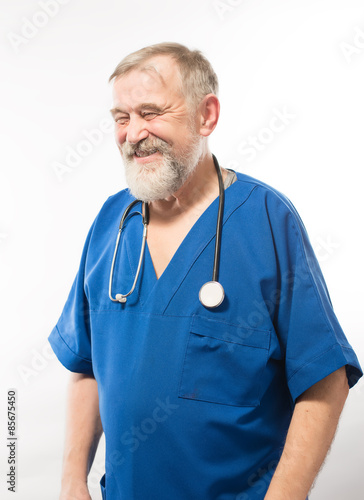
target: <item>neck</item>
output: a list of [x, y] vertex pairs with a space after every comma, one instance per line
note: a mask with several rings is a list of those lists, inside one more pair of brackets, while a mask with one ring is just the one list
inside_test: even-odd
[[[165, 219], [171, 219], [179, 215], [183, 212], [186, 213], [192, 209], [202, 213], [219, 194], [219, 185], [218, 178], [211, 153], [208, 152], [201, 158], [194, 171], [179, 190], [172, 195], [165, 199], [152, 202], [150, 208], [154, 216], [159, 216]], [[223, 181], [228, 173], [222, 169]]]

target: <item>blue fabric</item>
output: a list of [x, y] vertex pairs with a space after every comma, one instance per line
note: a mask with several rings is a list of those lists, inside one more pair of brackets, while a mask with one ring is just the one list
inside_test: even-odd
[[[224, 302], [215, 310], [205, 309], [198, 300], [200, 286], [211, 279], [214, 251], [218, 198], [212, 203], [187, 235], [161, 277], [157, 280], [147, 246], [140, 278], [135, 291], [125, 304], [111, 302], [108, 296], [109, 275], [117, 230], [122, 213], [133, 199], [126, 189], [108, 199], [90, 229], [81, 259], [80, 268], [61, 316], [49, 339], [58, 358], [71, 371], [94, 374], [98, 384], [101, 417], [106, 439], [106, 474], [102, 485], [104, 498], [112, 500], [183, 500], [196, 498], [207, 500], [262, 500], [280, 457], [296, 398], [308, 388], [342, 366], [346, 366], [349, 386], [353, 386], [362, 375], [358, 361], [335, 316], [322, 274], [299, 216], [287, 198], [263, 183], [238, 173], [238, 180], [226, 190], [220, 269], [220, 279], [226, 294]], [[138, 263], [142, 233], [141, 216], [134, 216], [126, 220], [114, 272], [113, 295], [127, 292], [132, 284]]]

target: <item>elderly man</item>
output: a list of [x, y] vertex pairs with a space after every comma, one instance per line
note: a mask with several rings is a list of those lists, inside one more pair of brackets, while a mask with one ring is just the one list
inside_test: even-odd
[[129, 188], [108, 198], [89, 231], [78, 272], [62, 315], [48, 339], [61, 362], [73, 373], [70, 386], [61, 500], [88, 500], [87, 478], [102, 431], [106, 440], [105, 474], [101, 480], [102, 496], [108, 500], [254, 500], [305, 500], [330, 446], [348, 391], [362, 375], [360, 366], [335, 317], [323, 279], [303, 225], [292, 204], [281, 193], [248, 176], [223, 169], [209, 151], [208, 140], [219, 119], [218, 82], [212, 67], [201, 53], [171, 42], [147, 47], [124, 58], [109, 80], [113, 81], [115, 132], [117, 145], [123, 160]]

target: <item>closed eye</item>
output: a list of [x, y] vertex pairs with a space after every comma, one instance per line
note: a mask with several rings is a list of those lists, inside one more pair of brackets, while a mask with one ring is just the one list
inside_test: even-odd
[[128, 121], [128, 117], [115, 117], [115, 122], [120, 124], [124, 124]]
[[142, 116], [144, 118], [151, 119], [156, 116], [157, 116], [159, 115], [155, 112], [149, 112], [147, 113], [143, 113]]

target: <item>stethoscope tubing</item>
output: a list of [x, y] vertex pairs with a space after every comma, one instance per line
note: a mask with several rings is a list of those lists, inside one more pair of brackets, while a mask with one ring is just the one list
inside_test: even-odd
[[215, 250], [214, 257], [214, 263], [213, 268], [212, 281], [218, 282], [219, 274], [220, 253], [221, 245], [222, 226], [223, 220], [223, 215], [225, 196], [223, 181], [220, 167], [216, 157], [212, 155], [216, 171], [218, 176], [219, 186], [219, 203], [216, 230]]
[[[148, 204], [139, 200], [134, 200], [129, 205], [124, 212], [120, 221], [111, 267], [109, 282], [109, 298], [114, 302], [125, 303], [127, 299], [133, 292], [136, 286], [142, 265], [146, 242], [147, 234], [147, 229], [149, 222], [149, 208]], [[115, 263], [121, 235], [125, 221], [133, 207], [138, 203], [142, 203], [143, 211], [142, 215], [143, 219], [143, 234], [140, 255], [136, 272], [132, 287], [128, 293], [124, 294], [117, 293], [114, 299], [112, 293], [112, 286]], [[201, 288], [199, 294], [199, 298], [201, 302], [205, 307], [212, 308], [218, 307], [224, 299], [225, 294], [222, 285], [218, 282], [220, 257], [221, 241], [225, 195], [223, 181], [220, 167], [216, 157], [212, 155], [216, 171], [218, 176], [219, 188], [219, 202], [216, 229], [216, 233], [212, 281], [206, 283]], [[140, 214], [140, 212], [135, 212], [135, 214]]]
[[114, 302], [119, 302], [126, 303], [126, 298], [132, 294], [136, 286], [144, 256], [147, 233], [147, 229], [149, 221], [149, 209], [148, 204], [143, 202], [143, 211], [142, 215], [143, 219], [143, 232], [141, 249], [137, 269], [133, 283], [133, 284], [130, 290], [127, 294], [116, 294], [115, 298], [112, 297], [112, 285], [114, 270], [115, 262], [118, 250], [121, 235], [124, 223], [131, 210], [136, 204], [140, 203], [140, 200], [134, 200], [126, 209], [124, 212], [120, 222], [112, 261], [110, 276], [109, 281], [109, 298]]

